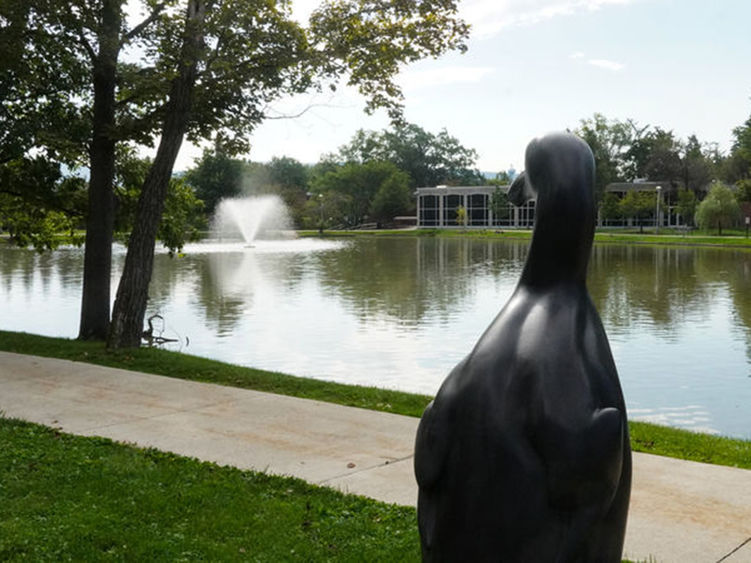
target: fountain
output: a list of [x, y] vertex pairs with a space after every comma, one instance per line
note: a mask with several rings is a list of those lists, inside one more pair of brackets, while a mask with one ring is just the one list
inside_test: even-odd
[[222, 239], [234, 236], [240, 235], [247, 246], [253, 247], [253, 243], [258, 237], [269, 238], [283, 238], [292, 230], [292, 224], [286, 206], [280, 197], [276, 195], [263, 195], [223, 199], [218, 206], [214, 218], [212, 229], [215, 236]]

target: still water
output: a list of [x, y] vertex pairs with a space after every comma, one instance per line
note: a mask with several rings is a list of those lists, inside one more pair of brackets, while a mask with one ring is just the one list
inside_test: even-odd
[[[322, 379], [434, 394], [446, 374], [470, 349], [513, 291], [526, 255], [527, 242], [404, 237], [392, 239], [320, 240], [305, 239], [283, 243], [257, 241], [255, 249], [236, 244], [199, 244], [187, 247], [185, 256], [172, 259], [165, 253], [157, 254], [148, 314], [159, 313], [165, 321], [156, 325], [168, 337], [180, 340], [172, 348], [235, 363]], [[606, 326], [631, 418], [751, 439], [751, 252], [723, 249], [599, 245], [594, 248], [589, 277], [589, 289]], [[0, 246], [0, 325], [2, 329], [75, 337], [77, 331], [83, 252], [79, 249], [64, 249], [43, 255], [4, 246]], [[115, 248], [116, 281], [125, 249]]]

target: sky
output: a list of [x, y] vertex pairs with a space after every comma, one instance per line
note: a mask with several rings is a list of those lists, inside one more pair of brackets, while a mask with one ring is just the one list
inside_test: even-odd
[[[751, 17], [751, 2], [741, 0], [460, 0], [460, 15], [473, 26], [467, 52], [419, 62], [405, 68], [398, 79], [404, 90], [405, 119], [435, 134], [443, 129], [479, 154], [476, 167], [485, 172], [524, 168], [524, 147], [533, 138], [555, 130], [573, 129], [597, 111], [609, 119], [634, 120], [640, 125], [661, 126], [683, 139], [695, 133], [701, 142], [715, 143], [726, 152], [731, 146], [732, 130], [751, 116], [751, 41], [747, 27]], [[253, 133], [251, 152], [241, 157], [261, 162], [287, 155], [309, 165], [348, 142], [358, 129], [381, 130], [390, 126], [384, 111], [369, 116], [364, 113], [364, 100], [353, 90], [345, 88], [334, 94], [313, 94], [280, 100], [270, 108], [279, 115], [292, 115], [311, 105], [303, 117], [267, 120]], [[189, 168], [202, 149], [186, 143], [177, 159], [176, 170]], [[295, 16], [304, 21], [318, 2], [295, 0]]]

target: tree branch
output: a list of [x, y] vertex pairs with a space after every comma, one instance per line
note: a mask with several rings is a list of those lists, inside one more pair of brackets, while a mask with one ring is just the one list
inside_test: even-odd
[[95, 51], [91, 45], [88, 41], [83, 33], [83, 30], [79, 28], [77, 31], [78, 33], [78, 41], [87, 53], [93, 63], [96, 59], [97, 55]]
[[141, 32], [160, 16], [166, 6], [167, 2], [163, 2], [156, 6], [149, 16], [136, 26], [129, 32], [124, 35], [123, 44], [138, 36]]

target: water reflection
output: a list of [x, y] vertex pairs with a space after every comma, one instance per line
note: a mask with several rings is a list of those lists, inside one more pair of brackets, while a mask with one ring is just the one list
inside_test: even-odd
[[[527, 251], [527, 242], [409, 237], [401, 238], [366, 238], [349, 241], [299, 241], [285, 246], [195, 245], [180, 259], [157, 253], [148, 312], [163, 314], [168, 329], [164, 336], [178, 337], [182, 348], [190, 337], [189, 352], [238, 363], [314, 377], [434, 393], [445, 375], [469, 350], [514, 289]], [[599, 245], [594, 248], [588, 283], [609, 335], [632, 417], [692, 428], [751, 437], [751, 377], [751, 252], [725, 249]], [[0, 250], [0, 327], [54, 335], [76, 336], [83, 254], [78, 248], [42, 255], [2, 246]], [[116, 281], [124, 251], [119, 247], [114, 258]]]

